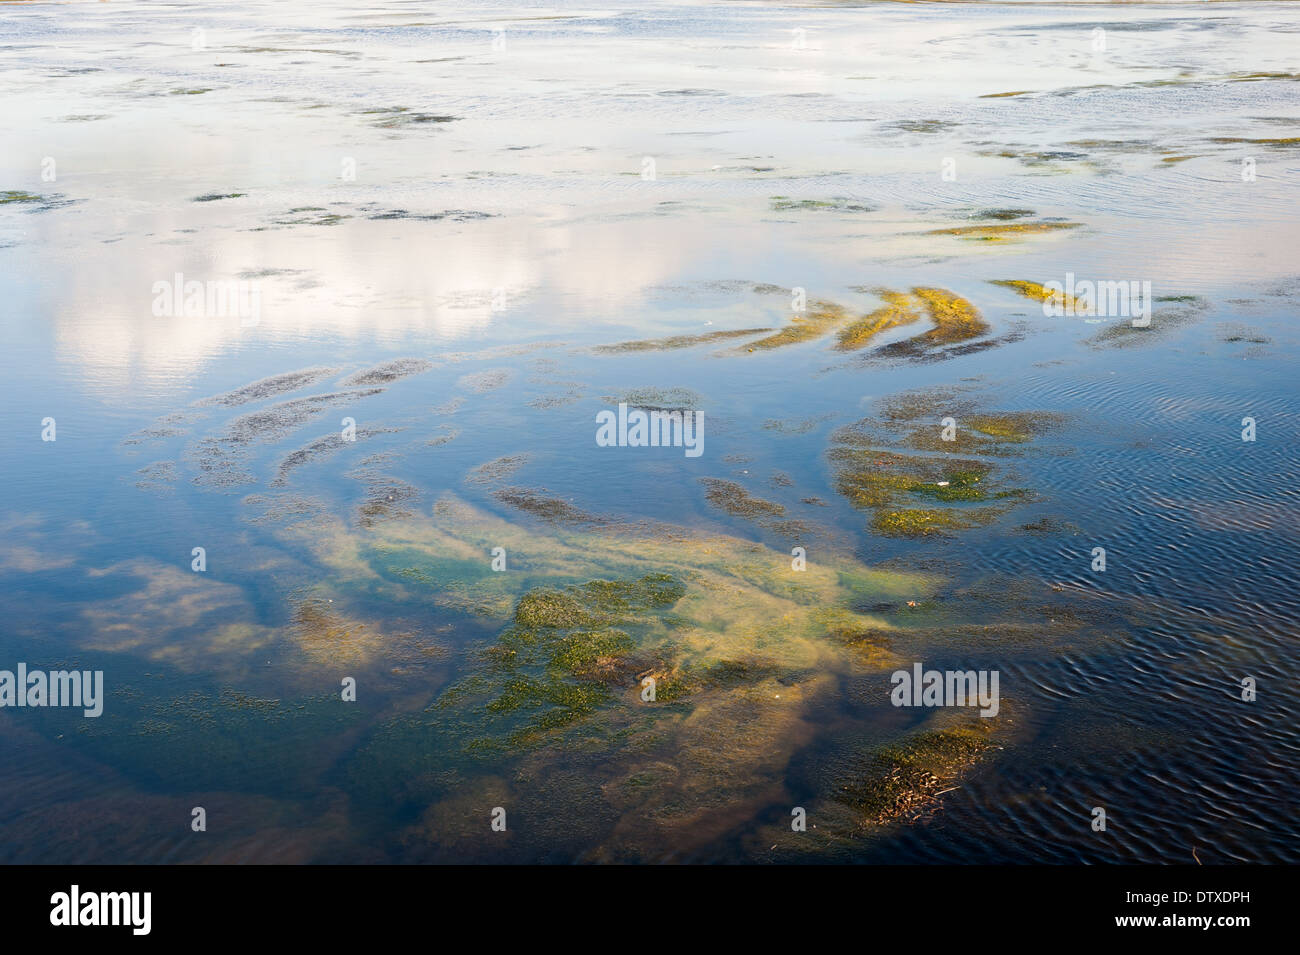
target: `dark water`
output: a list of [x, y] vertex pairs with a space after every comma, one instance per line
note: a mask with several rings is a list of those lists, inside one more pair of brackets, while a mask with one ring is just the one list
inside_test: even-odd
[[[1296, 440], [1296, 34], [1300, 13], [1285, 4], [688, 6], [582, 14], [510, 7], [320, 6], [308, 26], [277, 4], [194, 5], [7, 5], [0, 31], [6, 86], [0, 215], [6, 495], [0, 556], [0, 668], [103, 670], [105, 711], [4, 709], [0, 858], [7, 862], [376, 861], [1296, 862], [1297, 858]], [[1149, 329], [1119, 318], [1054, 317], [1001, 281], [1065, 282], [1066, 277], [1149, 282], [1156, 300]], [[891, 707], [890, 672], [913, 665], [1000, 673], [1000, 715]], [[703, 412], [704, 449], [597, 447], [596, 413], [622, 402]], [[918, 288], [977, 312], [975, 332], [926, 338], [940, 313], [925, 310], [854, 349], [836, 347], [849, 324]], [[185, 279], [257, 283], [259, 313], [155, 314], [155, 285]], [[597, 580], [630, 588], [592, 603], [602, 621], [575, 631], [525, 628], [527, 599]], [[872, 505], [849, 488], [907, 468], [977, 469], [984, 489], [951, 501], [932, 482]], [[595, 662], [524, 666], [526, 658], [626, 634]], [[898, 534], [888, 516], [931, 509], [942, 533]], [[644, 606], [636, 582], [654, 573], [682, 589]], [[642, 674], [661, 680], [664, 700], [638, 699]], [[964, 443], [935, 443], [951, 415]], [[807, 810], [808, 832], [790, 831], [791, 807]], [[936, 736], [971, 748], [930, 751]]]

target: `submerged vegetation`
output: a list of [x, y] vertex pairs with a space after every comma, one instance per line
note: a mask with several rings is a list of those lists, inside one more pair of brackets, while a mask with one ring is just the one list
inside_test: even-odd
[[754, 497], [741, 485], [733, 481], [711, 478], [701, 478], [700, 482], [705, 486], [709, 503], [731, 515], [752, 519], [783, 516], [786, 510], [779, 504]]
[[1044, 233], [1079, 228], [1081, 223], [1074, 222], [1048, 221], [1026, 222], [1015, 221], [996, 224], [960, 226], [931, 230], [926, 234], [933, 235], [955, 236], [962, 239], [991, 242], [1002, 241], [1024, 235]]
[[917, 322], [924, 316], [929, 318], [933, 327], [916, 337], [884, 346], [880, 353], [894, 357], [924, 357], [937, 347], [965, 342], [986, 334], [990, 330], [972, 303], [948, 290], [931, 287], [914, 287], [908, 293], [879, 287], [870, 291], [885, 304], [866, 315], [856, 318], [843, 306], [822, 301], [812, 303], [806, 313], [796, 314], [791, 324], [764, 338], [749, 343], [745, 350], [773, 349], [820, 339], [834, 332], [836, 336], [835, 348], [841, 352], [862, 349], [881, 333]]
[[493, 492], [493, 497], [502, 503], [524, 513], [529, 514], [548, 523], [560, 525], [601, 525], [611, 523], [609, 518], [589, 513], [559, 498], [534, 489], [514, 486], [501, 488]]
[[[533, 534], [445, 497], [429, 519], [415, 516], [372, 530], [329, 532], [316, 521], [310, 539], [327, 563], [358, 558], [403, 594], [458, 608], [479, 618], [489, 633], [466, 648], [457, 677], [419, 712], [395, 717], [372, 732], [346, 767], [350, 785], [363, 800], [418, 807], [492, 787], [504, 761], [513, 766], [521, 803], [562, 792], [565, 806], [591, 800], [590, 820], [617, 819], [631, 830], [617, 833], [594, 821], [610, 845], [629, 851], [655, 831], [691, 842], [708, 839], [710, 828], [695, 829], [714, 807], [752, 800], [779, 785], [781, 769], [800, 744], [808, 706], [834, 684], [835, 675], [865, 667], [877, 672], [897, 663], [886, 636], [897, 626], [851, 608], [861, 604], [898, 605], [927, 595], [934, 583], [925, 575], [873, 570], [828, 552], [802, 572], [791, 572], [788, 556], [752, 543], [670, 527], [628, 527]], [[570, 782], [541, 783], [560, 758], [584, 767], [599, 791], [585, 796]], [[491, 573], [484, 557], [489, 540], [524, 560], [512, 574]], [[666, 775], [660, 768], [666, 758], [676, 768]], [[847, 635], [876, 634], [870, 641]]]
[[948, 789], [985, 754], [991, 744], [989, 720], [976, 720], [956, 726], [923, 731], [870, 753], [860, 760], [834, 794], [834, 798], [852, 808], [864, 823], [879, 824], [899, 818], [914, 818], [932, 805], [937, 794]]
[[1158, 296], [1148, 325], [1135, 325], [1132, 321], [1121, 319], [1110, 322], [1098, 332], [1086, 340], [1086, 344], [1094, 348], [1126, 348], [1149, 344], [1161, 340], [1201, 319], [1208, 311], [1211, 303], [1199, 296]]
[[1022, 446], [1060, 425], [1058, 415], [1028, 412], [987, 412], [955, 391], [942, 390], [931, 392], [914, 392], [880, 403], [880, 415], [837, 430], [828, 456], [836, 470], [836, 489], [857, 507], [871, 511], [870, 525], [878, 534], [900, 537], [942, 536], [995, 521], [1018, 502], [1033, 497], [1031, 490], [1008, 484], [1006, 470], [983, 458], [1022, 454]]
[[1040, 283], [1024, 280], [992, 280], [990, 284], [1009, 288], [1026, 298], [1042, 303], [1050, 303], [1066, 309], [1072, 309], [1077, 307], [1077, 303], [1074, 297], [1059, 289], [1050, 289]]
[[749, 352], [758, 349], [773, 349], [818, 339], [830, 333], [833, 328], [845, 321], [848, 313], [843, 307], [833, 303], [819, 301], [810, 303], [807, 312], [796, 314], [791, 323], [773, 334], [750, 343], [748, 347]]
[[[605, 859], [647, 859], [647, 845], [704, 846], [736, 822], [728, 811], [779, 800], [788, 766], [816, 734], [851, 753], [827, 777], [816, 810], [860, 838], [870, 827], [923, 813], [1002, 736], [1002, 721], [903, 728], [856, 742], [840, 728], [819, 726], [815, 715], [844, 685], [887, 687], [887, 674], [938, 634], [979, 633], [981, 645], [1016, 632], [1016, 624], [988, 601], [940, 600], [941, 577], [867, 567], [844, 555], [822, 549], [803, 571], [792, 571], [789, 554], [742, 540], [664, 524], [561, 526], [534, 532], [444, 496], [427, 517], [415, 514], [368, 529], [322, 519], [284, 530], [359, 592], [334, 587], [328, 609], [314, 603], [319, 639], [356, 648], [361, 660], [388, 655], [366, 642], [384, 629], [356, 628], [353, 609], [360, 598], [444, 608], [470, 638], [453, 661], [454, 677], [417, 709], [391, 715], [369, 731], [340, 770], [357, 805], [402, 812], [412, 820], [403, 838], [435, 858], [451, 858], [477, 844], [462, 804], [511, 805], [534, 821], [521, 839], [555, 852], [555, 829], [533, 830], [563, 805], [566, 818], [582, 819], [560, 842]], [[881, 513], [934, 512], [925, 528], [977, 521], [980, 515], [960, 510], [971, 495], [997, 499], [992, 468], [976, 462], [959, 469], [944, 463], [914, 480], [886, 480], [877, 491], [914, 498], [916, 507], [889, 506]], [[706, 484], [722, 505], [748, 515], [755, 500], [727, 482]], [[488, 565], [492, 545], [511, 554], [511, 573], [494, 573]], [[1078, 630], [1080, 622], [1063, 620], [1037, 634]]]
[[887, 304], [840, 330], [836, 347], [842, 350], [853, 350], [863, 346], [879, 333], [888, 329], [913, 323], [921, 318], [920, 302], [917, 296], [883, 289], [876, 292]]
[[13, 205], [23, 207], [25, 212], [45, 212], [64, 207], [82, 200], [63, 199], [57, 195], [41, 195], [22, 190], [2, 190], [0, 194], [0, 206]]
[[[328, 773], [359, 813], [388, 810], [407, 820], [400, 838], [435, 857], [460, 850], [459, 806], [490, 799], [540, 811], [554, 803], [583, 807], [584, 827], [570, 838], [610, 859], [644, 858], [646, 844], [701, 845], [722, 834], [720, 807], [763, 806], [780, 797], [789, 763], [815, 739], [847, 740], [846, 727], [818, 727], [816, 714], [846, 689], [854, 700], [873, 701], [868, 689], [935, 630], [935, 620], [996, 635], [1015, 627], [984, 607], [972, 615], [960, 603], [936, 610], [941, 579], [930, 573], [864, 566], [832, 529], [791, 519], [829, 504], [742, 445], [720, 457], [730, 476], [699, 477], [699, 496], [719, 514], [757, 524], [770, 546], [704, 530], [597, 513], [571, 492], [518, 485], [519, 473], [548, 458], [529, 449], [462, 458], [448, 425], [429, 426], [401, 448], [387, 442], [352, 455], [348, 435], [367, 440], [412, 427], [408, 418], [397, 427], [373, 425], [341, 435], [328, 433], [268, 460], [276, 489], [310, 476], [305, 464], [347, 454], [347, 477], [361, 484], [349, 511], [294, 492], [247, 498], [294, 557], [296, 588], [283, 626], [257, 630], [258, 643], [309, 668], [337, 667], [398, 681], [400, 701], [355, 734]], [[835, 431], [829, 453], [837, 491], [867, 513], [866, 533], [905, 538], [941, 538], [991, 523], [1031, 496], [1000, 459], [1018, 455], [1051, 427], [1050, 415], [989, 411], [960, 391], [931, 391], [878, 402], [878, 416]], [[251, 477], [253, 446], [279, 441], [331, 409], [456, 362], [455, 356], [397, 358], [364, 368], [308, 368], [266, 378], [196, 403], [178, 425], [232, 408], [230, 419], [186, 450], [198, 473], [215, 482]], [[865, 350], [900, 328], [913, 336], [879, 348], [874, 354], [915, 358], [972, 343], [990, 331], [973, 302], [942, 287], [919, 285], [907, 289], [869, 288], [881, 304], [868, 314], [820, 301], [784, 329], [751, 328], [604, 346], [604, 351], [657, 351], [759, 336], [729, 354], [826, 338], [840, 352]], [[906, 819], [943, 793], [933, 780], [957, 778], [978, 754], [971, 741], [939, 728], [919, 736], [914, 726], [881, 732], [858, 744], [858, 757], [820, 797], [852, 811], [854, 826]], [[397, 476], [409, 452], [457, 462], [447, 481], [504, 510], [504, 518]], [[474, 426], [476, 399], [513, 381], [520, 369], [499, 367], [446, 377], [464, 396], [434, 408]], [[646, 410], [700, 409], [707, 397], [684, 388], [642, 387], [604, 397]], [[801, 440], [837, 414], [765, 419], [762, 431]], [[538, 361], [530, 384], [558, 382], [559, 364]], [[169, 487], [177, 475], [163, 463], [136, 476]], [[954, 441], [940, 439], [938, 421], [949, 413], [960, 421]], [[328, 379], [339, 379], [337, 392], [293, 396]], [[981, 217], [1014, 222], [1023, 210], [986, 210]], [[807, 550], [806, 567], [791, 564], [794, 543]], [[1005, 283], [1022, 295], [1035, 291], [1026, 283]], [[454, 632], [454, 646], [429, 635]]]
[[607, 345], [598, 346], [593, 350], [603, 353], [613, 353], [674, 350], [727, 341], [731, 339], [751, 337], [772, 331], [768, 328], [748, 328], [746, 329], [722, 330], [702, 334], [669, 336], [665, 338], [636, 340]]
[[771, 210], [776, 211], [829, 211], [852, 212], [870, 212], [877, 211], [877, 207], [849, 199], [837, 198], [821, 200], [815, 199], [795, 199], [783, 196], [776, 196], [771, 199]]
[[561, 728], [590, 715], [610, 701], [614, 686], [631, 685], [636, 674], [652, 662], [653, 655], [637, 656], [638, 642], [627, 632], [646, 625], [643, 615], [670, 608], [687, 593], [683, 585], [668, 573], [653, 573], [634, 580], [594, 580], [562, 588], [537, 587], [525, 593], [517, 602], [513, 622], [485, 652], [490, 671], [449, 688], [433, 706], [434, 711], [469, 701], [479, 717], [471, 723], [475, 736], [462, 742], [468, 752], [480, 754], [498, 749], [501, 745], [520, 746], [537, 740], [545, 732]]
[[924, 304], [935, 326], [919, 337], [928, 344], [947, 344], [964, 341], [986, 333], [989, 327], [980, 317], [978, 312], [970, 302], [943, 289], [931, 288], [914, 288], [913, 292]]

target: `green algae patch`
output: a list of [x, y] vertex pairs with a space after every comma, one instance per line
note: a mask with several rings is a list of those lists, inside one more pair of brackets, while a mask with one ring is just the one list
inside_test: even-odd
[[828, 633], [828, 639], [853, 651], [857, 658], [874, 667], [883, 668], [889, 660], [896, 657], [894, 646], [895, 629], [881, 626], [846, 626], [831, 628]]
[[630, 409], [668, 412], [675, 411], [684, 412], [700, 409], [705, 401], [699, 393], [685, 388], [659, 388], [653, 387], [628, 390], [618, 395], [604, 396], [603, 400], [613, 403], [626, 403]]
[[1008, 467], [985, 459], [1021, 454], [1037, 438], [1057, 429], [1063, 417], [1052, 413], [983, 411], [973, 399], [951, 389], [905, 393], [879, 403], [879, 415], [836, 430], [827, 454], [834, 470], [836, 490], [856, 507], [871, 512], [869, 527], [885, 536], [911, 538], [939, 536], [992, 523], [1024, 501], [1035, 499], [1032, 489], [1010, 485]]
[[727, 480], [712, 478], [701, 478], [700, 483], [706, 487], [706, 498], [710, 504], [730, 515], [753, 520], [783, 516], [786, 512], [782, 505], [753, 496], [740, 484]]
[[[185, 450], [184, 457], [195, 473], [192, 481], [196, 486], [221, 488], [256, 483], [256, 479], [249, 469], [252, 446], [260, 444], [270, 444], [282, 439], [333, 407], [383, 393], [381, 388], [364, 388], [296, 398], [242, 414], [229, 421], [222, 432], [201, 439]], [[226, 400], [240, 402], [244, 389], [208, 400], [222, 403]], [[258, 391], [265, 382], [275, 382], [285, 375], [246, 386]]]
[[772, 198], [770, 207], [774, 211], [829, 211], [852, 212], [870, 212], [877, 211], [877, 207], [841, 198], [835, 198], [827, 200], [803, 199], [794, 199], [781, 196]]
[[[662, 844], [684, 852], [726, 837], [734, 825], [786, 800], [792, 762], [843, 738], [848, 726], [825, 717], [847, 686], [854, 699], [869, 700], [904, 659], [916, 659], [930, 632], [1000, 622], [988, 605], [949, 601], [939, 576], [867, 567], [845, 553], [818, 550], [803, 572], [792, 572], [789, 553], [732, 537], [648, 522], [586, 529], [529, 529], [445, 495], [428, 513], [366, 529], [329, 514], [283, 535], [311, 550], [333, 577], [369, 580], [366, 598], [461, 608], [472, 616], [454, 626], [461, 638], [447, 686], [381, 717], [337, 763], [332, 782], [344, 786], [356, 811], [398, 812], [409, 822], [397, 838], [416, 857], [445, 858], [450, 846], [476, 845], [471, 830], [482, 806], [508, 805], [549, 827], [544, 836], [521, 828], [511, 852], [553, 852], [559, 817], [577, 821], [563, 837], [591, 861], [650, 860]], [[904, 791], [932, 801], [948, 786], [930, 786], [922, 772], [949, 779], [969, 762], [951, 734], [931, 742], [911, 729], [854, 736], [852, 767], [834, 766], [839, 791], [822, 790], [820, 812], [834, 806], [853, 824], [906, 817]], [[964, 502], [940, 502], [941, 487], [983, 491], [990, 472], [938, 459], [898, 493], [960, 511]], [[492, 546], [506, 547], [511, 561], [508, 573], [483, 573]], [[896, 768], [904, 782], [871, 803], [869, 797]], [[472, 606], [495, 602], [505, 609], [478, 617]], [[333, 612], [345, 621], [358, 615], [349, 609]], [[932, 722], [926, 732], [948, 732]]]
[[876, 293], [887, 303], [863, 318], [852, 323], [839, 332], [836, 348], [840, 350], [855, 350], [862, 347], [878, 334], [888, 329], [907, 325], [921, 319], [921, 302], [917, 296], [884, 289]]
[[796, 679], [806, 671], [785, 671], [772, 659], [750, 655], [708, 663], [686, 663], [657, 676], [656, 703], [671, 704], [687, 700], [696, 695], [713, 690], [730, 690], [773, 678]]
[[880, 509], [872, 516], [871, 525], [876, 531], [885, 536], [914, 538], [947, 534], [951, 531], [966, 529], [990, 522], [993, 518], [986, 513], [976, 512], [962, 512], [934, 509]]
[[[889, 627], [854, 606], [912, 599], [936, 586], [932, 575], [874, 570], [831, 550], [795, 573], [788, 553], [732, 537], [644, 523], [579, 530], [548, 528], [544, 533], [513, 525], [448, 496], [425, 515], [361, 530], [329, 516], [283, 533], [313, 550], [323, 565], [366, 585], [365, 597], [452, 608], [475, 616], [463, 632], [473, 636], [460, 652], [455, 680], [420, 709], [378, 725], [344, 771], [360, 802], [423, 806], [449, 798], [509, 765], [519, 769], [599, 757], [597, 773], [623, 813], [678, 832], [707, 817], [708, 807], [775, 791], [786, 761], [809, 733], [807, 707], [849, 666], [895, 664], [887, 649], [872, 657], [827, 636], [833, 631]], [[503, 546], [511, 556], [508, 573], [487, 573], [446, 560], [487, 560], [491, 547]], [[661, 778], [649, 768], [666, 759], [678, 768], [671, 782], [629, 789], [620, 781], [631, 775]]]
[[952, 787], [991, 747], [991, 721], [981, 720], [942, 729], [925, 730], [879, 749], [863, 758], [859, 765], [850, 770], [834, 795], [835, 799], [849, 807], [864, 824], [880, 824], [899, 819], [914, 820], [933, 803], [939, 793]]
[[1300, 146], [1300, 137], [1268, 138], [1214, 137], [1209, 141], [1219, 144], [1236, 144], [1259, 145], [1274, 148], [1288, 148]]
[[1199, 296], [1162, 296], [1155, 299], [1156, 305], [1163, 306], [1154, 309], [1147, 324], [1134, 324], [1133, 320], [1117, 319], [1083, 342], [1095, 349], [1127, 348], [1159, 342], [1203, 318], [1210, 308], [1210, 302]]
[[[986, 411], [980, 403], [953, 389], [934, 389], [908, 392], [880, 401], [878, 416], [839, 430], [834, 437], [838, 443], [854, 449], [876, 447], [884, 443], [897, 443], [916, 451], [973, 454], [998, 457], [1022, 455], [1033, 440], [1057, 432], [1066, 420], [1063, 414], [1040, 411]], [[944, 421], [949, 419], [953, 427], [944, 428]]]
[[922, 120], [901, 120], [892, 124], [892, 128], [905, 132], [920, 133], [936, 133], [959, 127], [960, 123], [949, 121], [930, 119]]
[[974, 211], [968, 217], [980, 221], [995, 221], [999, 222], [1014, 221], [1031, 217], [1035, 215], [1034, 210], [1017, 208], [992, 208]]
[[831, 413], [815, 417], [780, 419], [766, 419], [762, 426], [764, 431], [770, 432], [782, 436], [793, 436], [807, 434], [814, 430], [820, 425], [834, 417]]
[[1078, 308], [1077, 300], [1060, 289], [1050, 289], [1041, 283], [1025, 280], [990, 280], [991, 284], [1011, 289], [1026, 298], [1035, 301], [1059, 306], [1068, 309]]
[[890, 503], [898, 497], [900, 493], [909, 491], [925, 482], [914, 475], [883, 472], [856, 472], [847, 470], [842, 471], [837, 483], [839, 490], [858, 507], [880, 507]]
[[452, 123], [460, 118], [456, 116], [415, 111], [408, 107], [396, 106], [361, 110], [359, 114], [363, 116], [374, 117], [371, 121], [373, 125], [379, 128], [392, 129], [426, 125]]
[[402, 379], [428, 371], [434, 367], [432, 362], [421, 358], [408, 357], [390, 360], [364, 370], [353, 373], [339, 383], [345, 387], [352, 387], [376, 385], [386, 385]]
[[905, 340], [891, 343], [877, 350], [876, 354], [887, 357], [898, 357], [924, 360], [949, 346], [960, 345], [987, 334], [990, 329], [971, 302], [947, 290], [934, 287], [913, 287], [908, 294], [883, 288], [872, 291], [887, 304], [841, 331], [837, 347], [841, 350], [854, 350], [869, 342], [876, 335], [890, 328], [911, 324], [923, 314], [929, 318], [932, 327], [921, 334]]
[[839, 466], [836, 478], [836, 489], [859, 507], [880, 507], [902, 499], [908, 494], [926, 495], [943, 501], [976, 500], [984, 498], [984, 490], [978, 485], [989, 473], [990, 467], [977, 461], [940, 460], [878, 449], [838, 447], [831, 450], [831, 460]]
[[505, 505], [550, 524], [577, 526], [596, 526], [612, 523], [609, 518], [588, 512], [562, 499], [534, 489], [512, 486], [499, 489], [493, 492], [493, 497]]
[[379, 524], [409, 516], [412, 512], [407, 505], [417, 500], [420, 493], [418, 488], [400, 479], [363, 470], [358, 472], [350, 472], [349, 476], [364, 482], [365, 494], [356, 509], [356, 521], [360, 526], [369, 528]]
[[524, 454], [505, 455], [479, 465], [470, 470], [466, 475], [464, 480], [470, 484], [489, 484], [498, 482], [511, 475], [529, 461], [530, 455]]
[[826, 336], [837, 326], [847, 320], [848, 311], [835, 303], [820, 302], [810, 303], [807, 313], [795, 315], [791, 324], [773, 334], [750, 343], [747, 347], [748, 352], [758, 349], [773, 349], [815, 340]]
[[483, 749], [485, 739], [516, 746], [536, 742], [549, 731], [559, 729], [592, 714], [612, 699], [612, 686], [629, 684], [647, 660], [632, 657], [639, 644], [625, 629], [648, 625], [640, 615], [670, 607], [685, 595], [685, 588], [669, 574], [650, 574], [635, 580], [596, 580], [563, 589], [535, 588], [524, 595], [517, 604], [513, 623], [484, 654], [493, 666], [487, 675], [453, 686], [430, 707], [432, 711], [469, 702], [472, 711], [481, 702], [477, 718], [469, 713], [472, 738], [461, 742], [470, 754]]
[[22, 190], [6, 190], [0, 192], [0, 206], [8, 205], [29, 206], [24, 210], [30, 213], [50, 211], [68, 206], [80, 201], [62, 198], [60, 194], [44, 195], [35, 194]]
[[[909, 489], [912, 493], [932, 497], [941, 502], [964, 502], [984, 500], [988, 495], [979, 484], [989, 470], [986, 466], [974, 466], [944, 473], [946, 480], [917, 484]], [[1012, 492], [999, 492], [1004, 495]]]
[[[870, 526], [879, 534], [894, 537], [918, 537], [940, 535], [989, 523], [1004, 510], [990, 502], [1006, 497], [986, 482], [992, 467], [979, 461], [939, 460], [872, 448], [835, 447], [831, 452], [832, 462], [837, 466], [836, 489], [857, 507], [872, 511]], [[985, 502], [990, 506], [976, 508], [909, 507], [908, 502], [918, 503], [927, 498], [935, 504], [963, 505]]]
[[1271, 80], [1284, 80], [1295, 81], [1300, 80], [1300, 73], [1284, 72], [1237, 72], [1229, 75], [1228, 82], [1255, 82]]
[[1040, 221], [1036, 222], [1010, 222], [998, 224], [961, 226], [930, 230], [926, 235], [942, 235], [953, 236], [963, 239], [982, 241], [999, 241], [1024, 235], [1045, 233], [1079, 228], [1082, 224], [1075, 222]]
[[904, 440], [908, 447], [918, 450], [961, 452], [999, 457], [1018, 456], [1035, 438], [1057, 431], [1064, 419], [1062, 415], [1050, 412], [969, 412], [962, 414], [953, 411], [955, 426], [951, 440], [945, 440], [944, 429], [937, 426], [917, 426], [905, 436]]
[[1000, 414], [982, 414], [971, 416], [965, 419], [965, 425], [980, 433], [1000, 440], [1019, 443], [1029, 441], [1033, 435], [1032, 428], [1034, 416], [1025, 414], [1002, 413]]
[[598, 619], [589, 616], [576, 598], [564, 592], [540, 590], [527, 593], [520, 600], [515, 613], [515, 621], [518, 626], [533, 629], [541, 627], [564, 628], [593, 625]]
[[[687, 585], [671, 574], [657, 571], [637, 578], [595, 579], [564, 587], [534, 587], [519, 598], [510, 626], [480, 652], [481, 666], [437, 696], [420, 716], [400, 718], [382, 734], [392, 739], [433, 741], [452, 760], [492, 760], [543, 746], [612, 746], [650, 728], [656, 707], [671, 709], [677, 701], [771, 676], [772, 668], [754, 669], [736, 661], [695, 657], [677, 646], [671, 634], [685, 623], [670, 611], [688, 595]], [[662, 683], [660, 698], [628, 697], [646, 676]]]
[[607, 629], [595, 631], [572, 631], [562, 640], [553, 660], [554, 665], [573, 677], [600, 682], [605, 682], [616, 674], [614, 667], [620, 659], [635, 648], [635, 643], [627, 633], [621, 630]]
[[833, 303], [815, 302], [807, 313], [795, 316], [791, 324], [773, 334], [749, 343], [745, 350], [770, 349], [812, 341], [836, 332], [835, 349], [842, 351], [855, 351], [867, 345], [878, 335], [890, 329], [915, 323], [925, 314], [934, 326], [922, 335], [886, 347], [884, 351], [890, 354], [918, 357], [937, 347], [965, 342], [988, 333], [989, 327], [969, 301], [947, 290], [931, 287], [916, 287], [906, 293], [884, 288], [869, 289], [885, 304], [866, 315], [853, 319], [848, 309]]
[[[746, 848], [750, 855], [775, 862], [814, 861], [860, 861], [863, 848], [875, 839], [888, 838], [897, 828], [920, 823], [941, 809], [945, 794], [958, 790], [980, 765], [990, 760], [1019, 734], [1006, 717], [984, 718], [950, 712], [935, 713], [919, 727], [885, 735], [867, 730], [836, 735], [820, 749], [811, 792], [800, 801], [817, 825], [804, 833], [792, 833], [788, 821], [763, 824], [745, 835]], [[883, 690], [874, 680], [868, 697], [873, 698]], [[1012, 708], [1011, 701], [1002, 699], [1003, 713]]]
[[944, 289], [919, 287], [913, 289], [913, 294], [922, 301], [935, 327], [920, 336], [925, 342], [933, 344], [946, 344], [965, 341], [986, 333], [990, 329], [969, 301]]
[[714, 344], [734, 339], [752, 337], [771, 332], [771, 328], [749, 328], [745, 329], [721, 330], [703, 334], [670, 336], [664, 338], [629, 341], [607, 345], [597, 346], [592, 350], [598, 353], [617, 353], [676, 350], [707, 344]]
[[236, 407], [256, 401], [285, 394], [315, 384], [336, 373], [336, 367], [317, 366], [267, 377], [242, 386], [232, 391], [214, 395], [196, 402], [196, 406], [220, 405], [226, 407]]
[[671, 575], [659, 573], [647, 575], [637, 581], [590, 581], [580, 586], [572, 586], [561, 591], [542, 589], [531, 590], [521, 598], [515, 612], [515, 625], [529, 630], [544, 628], [569, 629], [602, 625], [617, 621], [629, 614], [673, 605], [685, 595], [685, 588]]
[[352, 216], [338, 213], [332, 213], [322, 207], [298, 207], [270, 220], [273, 224], [281, 226], [304, 225], [331, 226], [353, 217]]

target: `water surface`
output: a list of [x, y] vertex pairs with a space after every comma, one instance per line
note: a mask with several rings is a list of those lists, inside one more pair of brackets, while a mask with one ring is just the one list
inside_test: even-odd
[[[5, 710], [0, 812], [5, 862], [445, 861], [1296, 862], [1296, 362], [1299, 10], [1292, 4], [622, 4], [584, 12], [524, 4], [386, 3], [368, 5], [7, 3], [1, 23], [0, 201], [6, 501], [0, 516], [0, 667], [103, 669], [106, 712]], [[1000, 715], [891, 707], [889, 673], [913, 664], [1000, 671]], [[1067, 278], [1152, 283], [1153, 320], [1049, 318], [1025, 288]], [[597, 447], [596, 414], [620, 403], [703, 412], [705, 449]], [[156, 282], [254, 282], [258, 314], [155, 314]], [[790, 831], [794, 806], [808, 810], [808, 832]], [[938, 438], [948, 416], [962, 435], [951, 447]], [[207, 832], [190, 831], [194, 806], [207, 809]], [[640, 700], [646, 674], [663, 692]]]

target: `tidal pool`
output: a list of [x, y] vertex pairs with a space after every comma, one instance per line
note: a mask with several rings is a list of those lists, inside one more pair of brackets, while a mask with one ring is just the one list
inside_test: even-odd
[[[6, 496], [0, 511], [0, 669], [103, 671], [103, 715], [49, 706], [0, 709], [0, 860], [7, 862], [1298, 862], [1297, 671], [1297, 338], [1298, 8], [1279, 3], [610, 4], [598, 11], [475, 5], [313, 4], [309, 19], [286, 4], [240, 0], [204, 9], [131, 2], [5, 4], [0, 212]], [[915, 667], [999, 674], [996, 716], [968, 706], [893, 706], [892, 674]], [[623, 405], [657, 415], [699, 414], [703, 454], [670, 442], [597, 444], [598, 415]], [[1151, 283], [1150, 324], [1121, 313], [1050, 317], [1068, 280]]]

